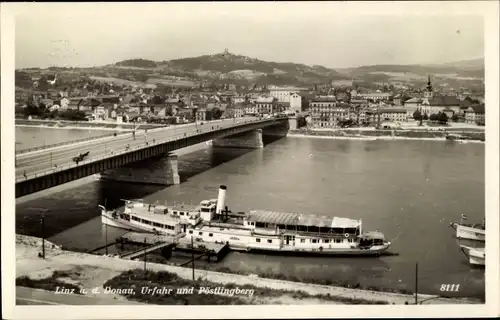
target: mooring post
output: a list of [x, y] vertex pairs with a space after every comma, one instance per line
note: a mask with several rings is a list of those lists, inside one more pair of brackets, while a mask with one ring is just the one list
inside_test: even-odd
[[194, 257], [194, 246], [193, 235], [191, 235], [191, 244], [192, 260], [192, 278], [193, 282], [195, 279], [195, 275], [194, 260], [195, 260]]
[[107, 229], [107, 225], [105, 222], [105, 254], [108, 255], [108, 244]]
[[418, 262], [416, 263], [415, 276], [415, 303], [417, 306], [418, 302]]
[[148, 239], [144, 238], [144, 242], [145, 246], [144, 251], [144, 276], [146, 280], [147, 278], [147, 274], [146, 263], [146, 259], [147, 251], [146, 253], [147, 245], [147, 240]]
[[[105, 227], [105, 254], [108, 255], [108, 246], [107, 229], [107, 223], [104, 223]], [[104, 203], [104, 210], [106, 210], [107, 200], [107, 198], [105, 198]]]

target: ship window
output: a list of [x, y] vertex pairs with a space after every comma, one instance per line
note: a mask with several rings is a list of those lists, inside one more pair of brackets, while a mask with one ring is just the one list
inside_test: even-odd
[[324, 243], [328, 243], [331, 241], [328, 239], [324, 239]]
[[134, 216], [132, 216], [132, 220], [137, 221], [141, 220], [140, 219]]
[[272, 240], [270, 239], [267, 240], [268, 243], [272, 243]]
[[182, 212], [178, 213], [182, 216], [184, 215], [184, 212]]
[[301, 243], [305, 243], [305, 239], [301, 239], [300, 243], [301, 241]]
[[203, 233], [201, 232], [199, 232], [199, 235], [203, 235]]
[[213, 237], [213, 233], [209, 233], [209, 236], [212, 237]]
[[317, 239], [311, 239], [312, 244], [313, 243], [316, 243], [317, 241]]
[[260, 238], [256, 238], [256, 242], [261, 242], [261, 239]]
[[194, 232], [191, 230], [189, 230], [189, 234], [192, 234]]
[[337, 243], [341, 243], [341, 240], [340, 239], [336, 239], [335, 242]]

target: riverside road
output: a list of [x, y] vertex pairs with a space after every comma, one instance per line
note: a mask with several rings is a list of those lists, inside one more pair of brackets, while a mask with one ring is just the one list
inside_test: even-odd
[[16, 180], [23, 179], [48, 170], [57, 170], [57, 168], [74, 164], [73, 158], [82, 153], [90, 151], [88, 157], [84, 161], [110, 156], [117, 153], [135, 149], [149, 145], [159, 144], [171, 139], [180, 138], [198, 133], [205, 133], [215, 129], [223, 129], [232, 127], [240, 124], [260, 120], [256, 117], [246, 117], [239, 120], [229, 119], [206, 122], [204, 124], [198, 123], [179, 125], [156, 129], [135, 131], [135, 134], [129, 132], [103, 138], [50, 148], [20, 154], [16, 155]]

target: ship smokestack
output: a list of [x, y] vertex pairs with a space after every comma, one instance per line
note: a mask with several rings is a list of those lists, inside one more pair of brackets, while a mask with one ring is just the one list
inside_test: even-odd
[[223, 185], [221, 185], [219, 189], [219, 191], [216, 208], [216, 212], [219, 216], [221, 214], [223, 209], [225, 205], [225, 200], [227, 187]]

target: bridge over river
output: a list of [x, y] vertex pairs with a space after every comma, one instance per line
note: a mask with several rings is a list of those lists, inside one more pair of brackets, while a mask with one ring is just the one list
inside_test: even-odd
[[[168, 184], [179, 184], [179, 178], [177, 170], [177, 157], [169, 152], [199, 143], [212, 140], [214, 146], [221, 147], [263, 148], [262, 133], [285, 136], [290, 126], [287, 118], [260, 119], [255, 117], [247, 117], [237, 119], [229, 119], [200, 123], [194, 123], [119, 134], [115, 136], [101, 138], [59, 146], [49, 146], [38, 150], [17, 153], [15, 158], [16, 174], [16, 198], [20, 197], [94, 174], [100, 173], [113, 175], [113, 169], [121, 168], [153, 157], [164, 156], [166, 161], [164, 182]], [[81, 154], [89, 152], [88, 156], [77, 163], [73, 159]]]

